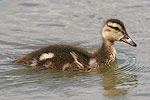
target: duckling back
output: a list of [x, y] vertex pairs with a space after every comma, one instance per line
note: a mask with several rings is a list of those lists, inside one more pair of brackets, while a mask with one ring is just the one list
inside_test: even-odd
[[83, 70], [88, 69], [87, 67], [89, 66], [88, 63], [91, 57], [91, 54], [87, 51], [83, 49], [76, 47], [74, 47], [66, 45], [51, 45], [32, 52], [19, 58], [18, 58], [14, 61], [16, 64], [20, 64], [28, 66], [38, 66], [52, 69], [65, 70], [73, 70], [71, 71], [78, 70]]

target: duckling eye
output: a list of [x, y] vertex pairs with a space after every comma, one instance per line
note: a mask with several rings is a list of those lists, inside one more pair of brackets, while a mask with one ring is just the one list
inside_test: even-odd
[[114, 29], [118, 31], [122, 31], [117, 27], [111, 27]]
[[119, 31], [121, 30], [117, 27], [112, 27], [116, 30]]

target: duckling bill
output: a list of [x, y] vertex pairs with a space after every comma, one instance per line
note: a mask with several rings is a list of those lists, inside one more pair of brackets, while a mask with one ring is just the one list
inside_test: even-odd
[[90, 71], [97, 68], [102, 67], [100, 66], [109, 64], [115, 61], [116, 57], [116, 51], [114, 47], [114, 42], [117, 41], [122, 41], [130, 45], [135, 47], [137, 46], [135, 42], [130, 38], [128, 34], [125, 26], [123, 22], [117, 19], [108, 19], [105, 23], [102, 30], [102, 37], [103, 41], [101, 46], [96, 51], [92, 52], [78, 47], [67, 45], [52, 45], [41, 48], [23, 56], [16, 59], [14, 61], [15, 64], [21, 64], [27, 66], [38, 66], [50, 69], [56, 69], [66, 71]]
[[129, 34], [124, 34], [124, 37], [119, 40], [122, 41], [132, 46], [136, 47], [137, 46], [135, 42], [127, 35]]

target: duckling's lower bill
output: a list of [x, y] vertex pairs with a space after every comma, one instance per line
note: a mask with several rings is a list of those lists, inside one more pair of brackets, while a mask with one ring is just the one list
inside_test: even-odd
[[66, 71], [90, 71], [104, 67], [104, 65], [108, 65], [116, 61], [116, 51], [114, 47], [114, 42], [117, 41], [122, 41], [130, 45], [135, 47], [137, 46], [135, 42], [130, 38], [128, 34], [125, 26], [123, 22], [117, 19], [108, 19], [105, 23], [102, 30], [102, 40], [103, 40], [102, 44], [98, 49], [91, 52], [91, 51], [83, 49], [78, 47], [67, 45], [50, 45], [39, 49], [25, 55], [14, 60], [14, 63], [19, 64], [25, 65], [26, 66], [43, 67], [49, 69], [56, 69]]

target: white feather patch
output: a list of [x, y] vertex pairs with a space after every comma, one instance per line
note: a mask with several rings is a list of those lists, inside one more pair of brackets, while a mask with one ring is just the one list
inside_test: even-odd
[[54, 57], [54, 53], [45, 53], [41, 55], [39, 59], [39, 60], [43, 60], [47, 59], [52, 58]]
[[37, 61], [38, 60], [34, 59], [31, 64], [31, 66], [36, 66], [37, 65]]
[[89, 64], [90, 66], [96, 63], [96, 59], [90, 59]]

